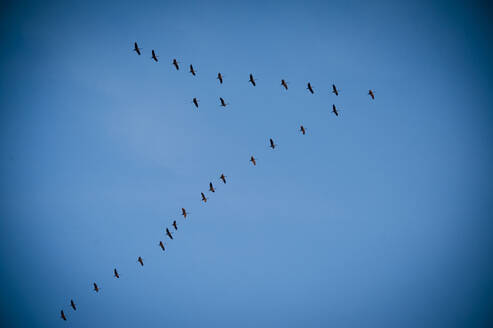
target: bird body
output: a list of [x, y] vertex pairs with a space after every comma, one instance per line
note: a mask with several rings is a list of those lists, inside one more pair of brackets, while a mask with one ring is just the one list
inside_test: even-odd
[[336, 107], [334, 103], [332, 106], [332, 111], [336, 116], [340, 115], [338, 113], [338, 111]]
[[370, 95], [373, 100], [375, 99], [373, 91], [370, 89], [368, 93], [368, 95]]
[[254, 86], [256, 86], [256, 83], [254, 78], [252, 74], [250, 74], [249, 77], [249, 82]]
[[166, 229], [166, 233], [171, 240], [173, 240], [173, 237], [171, 233], [167, 227]]
[[154, 50], [152, 50], [152, 57], [151, 57], [155, 62], [159, 62], [158, 61], [157, 55], [156, 55]]
[[140, 53], [141, 48], [138, 47], [137, 42], [134, 42], [134, 47], [133, 51], [134, 51], [139, 55], [141, 55], [141, 51]]
[[288, 86], [286, 81], [283, 79], [281, 81], [281, 85], [287, 90], [288, 90]]
[[276, 146], [272, 138], [270, 138], [270, 148], [275, 149]]
[[255, 167], [256, 165], [256, 159], [252, 156], [251, 156], [250, 160]]
[[142, 265], [140, 266], [144, 266], [143, 260], [139, 255], [138, 260], [138, 262]]
[[174, 223], [172, 224], [175, 230], [177, 230], [177, 225], [176, 220], [172, 222]]
[[189, 71], [194, 77], [196, 74], [196, 73], [194, 69], [192, 64], [190, 64], [190, 71]]
[[225, 107], [227, 106], [227, 104], [223, 98], [221, 96], [220, 99], [220, 104], [221, 102], [220, 106]]
[[335, 85], [336, 84], [332, 84], [332, 91], [337, 97], [338, 95], [338, 91]]
[[65, 315], [63, 310], [61, 310], [61, 317], [65, 322], [67, 319]]
[[218, 73], [217, 78], [219, 81], [221, 85], [223, 82], [223, 78], [221, 73]]
[[193, 98], [193, 101], [194, 105], [198, 108], [199, 107], [197, 98]]
[[186, 219], [187, 215], [187, 211], [183, 208], [182, 209], [182, 214], [185, 219]]
[[314, 91], [310, 83], [311, 82], [308, 82], [307, 87], [307, 88], [309, 91], [310, 92], [313, 94], [314, 94]]
[[201, 192], [202, 201], [205, 203], [207, 202], [207, 199], [203, 192]]
[[209, 191], [214, 192], [215, 192], [215, 187], [214, 189], [213, 185], [211, 181], [209, 184]]
[[159, 245], [164, 252], [165, 250], [165, 249], [164, 245], [162, 241], [161, 242], [160, 240]]
[[174, 58], [172, 64], [175, 66], [176, 70], [179, 70], [179, 66], [177, 60], [175, 59]]
[[93, 283], [94, 289], [95, 292], [99, 292], [99, 288], [97, 284], [95, 282]]
[[72, 300], [71, 299], [70, 304], [74, 311], [76, 311], [76, 306], [74, 301]]
[[119, 274], [116, 268], [114, 270], [114, 277], [119, 278], [120, 278]]
[[301, 133], [304, 135], [305, 135], [306, 131], [303, 125], [301, 125], [300, 128]]
[[220, 179], [224, 182], [222, 183], [226, 184], [226, 178], [225, 180], [226, 176], [223, 175], [225, 174], [221, 174]]

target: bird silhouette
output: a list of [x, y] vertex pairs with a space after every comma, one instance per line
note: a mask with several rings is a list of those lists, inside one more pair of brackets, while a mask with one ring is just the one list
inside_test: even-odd
[[197, 98], [193, 98], [193, 102], [196, 107], [198, 108], [199, 106]]
[[175, 230], [179, 230], [177, 228], [177, 224], [175, 219], [172, 224]]
[[220, 104], [221, 102], [220, 106], [225, 107], [227, 106], [227, 104], [223, 98], [221, 96], [220, 99]]
[[183, 208], [182, 209], [182, 215], [186, 220], [187, 215], [187, 211]]
[[65, 321], [67, 321], [67, 319], [65, 315], [63, 310], [61, 310], [61, 318]]
[[156, 55], [154, 50], [152, 50], [152, 57], [151, 58], [156, 62], [158, 62], [158, 58], [157, 57], [159, 56]]
[[308, 90], [313, 94], [314, 94], [314, 91], [310, 83], [311, 82], [308, 82], [307, 87]]
[[116, 278], [120, 278], [119, 274], [116, 268], [114, 270], [114, 277]]
[[203, 192], [201, 192], [202, 201], [205, 203], [207, 202], [207, 199]]
[[165, 249], [164, 245], [162, 241], [161, 242], [160, 240], [159, 245], [164, 252], [165, 250]]
[[287, 90], [288, 90], [288, 86], [285, 80], [283, 78], [281, 81], [281, 85]]
[[172, 64], [175, 66], [176, 70], [180, 70], [179, 69], [178, 61], [175, 59], [174, 58]]
[[141, 54], [140, 50], [143, 48], [139, 48], [136, 41], [135, 43], [134, 41], [134, 47], [133, 51], [135, 51], [138, 55], [142, 55]]
[[211, 181], [209, 184], [209, 191], [214, 192], [215, 192], [215, 190]]
[[334, 113], [337, 117], [339, 115], [338, 111], [334, 103], [332, 106], [332, 113]]
[[217, 76], [218, 81], [219, 79], [220, 84], [224, 83], [223, 82], [223, 78], [221, 73], [219, 72]]
[[301, 133], [304, 135], [305, 135], [306, 131], [303, 125], [301, 125], [300, 128]]
[[273, 140], [274, 139], [270, 138], [270, 146], [269, 147], [273, 149], [275, 149], [276, 145]]
[[336, 84], [332, 84], [332, 91], [337, 97], [338, 95], [339, 94], [337, 89], [335, 85]]
[[255, 79], [254, 79], [252, 74], [250, 74], [249, 77], [249, 81], [253, 86], [257, 86], [256, 85]]
[[140, 266], [144, 266], [143, 259], [139, 256], [137, 261], [142, 265]]
[[74, 311], [76, 311], [76, 307], [75, 303], [71, 298], [70, 304]]
[[194, 69], [192, 64], [190, 64], [190, 71], [189, 71], [194, 77], [196, 74], [196, 73]]
[[223, 174], [221, 174], [220, 179], [224, 182], [222, 183], [226, 184], [226, 176]]
[[173, 240], [173, 237], [171, 233], [167, 227], [166, 229], [166, 233], [171, 240]]
[[252, 156], [251, 156], [250, 160], [255, 167], [256, 165], [256, 159]]
[[93, 283], [94, 289], [95, 292], [99, 292], [99, 288], [97, 284], [95, 282]]
[[368, 93], [368, 95], [370, 95], [373, 100], [375, 99], [373, 91], [370, 89]]

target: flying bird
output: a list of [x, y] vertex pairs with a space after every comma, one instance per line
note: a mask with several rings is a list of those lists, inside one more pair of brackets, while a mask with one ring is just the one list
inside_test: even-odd
[[172, 226], [173, 224], [174, 229], [177, 230], [177, 225], [176, 220], [174, 220]]
[[270, 148], [275, 149], [276, 145], [273, 140], [274, 139], [270, 138]]
[[185, 219], [186, 219], [187, 215], [187, 211], [183, 208], [182, 209], [182, 214]]
[[250, 160], [255, 167], [256, 165], [256, 159], [252, 156], [251, 156]]
[[114, 270], [114, 277], [119, 278], [120, 278], [119, 274], [116, 268]]
[[207, 201], [207, 199], [203, 192], [201, 192], [201, 197], [203, 202], [206, 203]]
[[332, 108], [332, 113], [334, 113], [337, 117], [339, 115], [338, 110], [337, 110], [335, 105], [333, 103]]
[[335, 85], [336, 84], [332, 84], [332, 91], [337, 97], [338, 95], [339, 94], [337, 89]]
[[301, 133], [304, 135], [305, 135], [306, 131], [303, 125], [301, 125], [300, 128]]
[[214, 192], [215, 192], [215, 190], [211, 181], [209, 184], [209, 191]]
[[93, 283], [94, 289], [95, 292], [99, 292], [99, 288], [97, 284], [95, 282]]
[[372, 99], [375, 99], [373, 91], [370, 89], [368, 93], [368, 95], [370, 95]]
[[193, 98], [193, 101], [194, 105], [198, 108], [199, 107], [197, 98]]
[[220, 99], [220, 104], [221, 102], [220, 106], [225, 107], [227, 106], [227, 104], [223, 98], [221, 96]]
[[143, 48], [139, 48], [136, 41], [135, 43], [134, 41], [134, 47], [133, 51], [135, 51], [138, 55], [142, 55], [141, 54], [140, 50]]
[[73, 300], [71, 298], [70, 304], [74, 311], [76, 311], [76, 306]]
[[283, 78], [281, 81], [281, 85], [287, 90], [288, 90], [288, 86], [285, 80]]
[[173, 237], [171, 233], [167, 227], [166, 229], [166, 233], [171, 240], [173, 239]]
[[175, 66], [176, 70], [180, 70], [179, 69], [178, 61], [175, 59], [174, 58], [172, 64]]
[[254, 86], [256, 86], [256, 83], [254, 79], [252, 74], [250, 74], [249, 77], [249, 82]]
[[224, 182], [222, 183], [226, 184], [226, 178], [225, 180], [226, 176], [223, 175], [225, 174], [221, 174], [220, 179]]
[[140, 266], [144, 266], [143, 261], [143, 260], [139, 255], [138, 260], [138, 262], [142, 265]]
[[189, 72], [194, 76], [196, 76], [196, 73], [191, 63], [190, 65], [190, 71]]
[[221, 85], [223, 82], [223, 78], [221, 73], [218, 73], [217, 78], [219, 81]]
[[65, 322], [67, 319], [65, 315], [63, 310], [61, 310], [61, 317]]
[[162, 241], [161, 242], [160, 240], [159, 245], [164, 252], [165, 250], [165, 249], [164, 245]]
[[152, 50], [152, 57], [151, 57], [155, 62], [159, 62], [158, 61], [157, 57], [159, 56], [156, 55], [154, 50]]
[[308, 82], [307, 87], [308, 90], [313, 94], [314, 94], [313, 88], [312, 87], [310, 83], [311, 82]]

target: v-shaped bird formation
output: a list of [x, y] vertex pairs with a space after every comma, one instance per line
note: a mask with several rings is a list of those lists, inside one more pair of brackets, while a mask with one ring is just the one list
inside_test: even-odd
[[[134, 42], [134, 46], [132, 50], [139, 56], [141, 55], [144, 48], [140, 48], [137, 42]], [[257, 81], [252, 74], [249, 74], [248, 82], [255, 88], [257, 85]], [[275, 151], [278, 145], [274, 142], [273, 138], [269, 138], [268, 143], [268, 147]], [[335, 96], [339, 96], [340, 89], [338, 89], [334, 83], [329, 89]], [[157, 63], [159, 62], [159, 57], [154, 49], [152, 49], [150, 58]], [[171, 62], [171, 63], [178, 72], [180, 70], [179, 61], [174, 57]], [[167, 226], [164, 233], [169, 239], [170, 241], [174, 239], [173, 234]], [[333, 103], [331, 113], [338, 117], [341, 109], [339, 109]], [[189, 72], [192, 76], [197, 77], [197, 71], [191, 63], [189, 66]], [[200, 192], [201, 200], [205, 205], [209, 199], [204, 192]], [[280, 85], [288, 92], [288, 83], [285, 79], [281, 79]], [[305, 87], [311, 94], [315, 93], [314, 89], [310, 82], [308, 82]], [[225, 83], [223, 74], [219, 72], [216, 78], [219, 82], [221, 84]], [[257, 159], [251, 154], [249, 160], [252, 166], [257, 166]], [[185, 220], [190, 213], [185, 208], [181, 208], [181, 214]], [[228, 104], [223, 97], [219, 97], [220, 107], [226, 107]], [[60, 313], [61, 320], [67, 321], [67, 313], [62, 309]], [[73, 311], [77, 311], [75, 300], [71, 299], [69, 304]], [[298, 131], [303, 135], [307, 134], [307, 129], [301, 124]], [[100, 288], [96, 282], [93, 282], [93, 292], [100, 293]], [[176, 220], [173, 220], [172, 225], [175, 233], [178, 233], [178, 224]], [[222, 172], [218, 179], [224, 184], [227, 182], [226, 177]], [[193, 105], [198, 109], [199, 107], [199, 101], [195, 96], [192, 100]], [[216, 189], [211, 181], [208, 190], [211, 193], [215, 193]], [[137, 259], [137, 263], [142, 267], [144, 267], [144, 263], [143, 259], [140, 255]], [[116, 267], [114, 268], [113, 273], [114, 278], [119, 279], [120, 275]], [[373, 101], [375, 99], [374, 90], [369, 89], [368, 94]], [[158, 245], [164, 253], [165, 250], [165, 245], [163, 241], [159, 241]]]

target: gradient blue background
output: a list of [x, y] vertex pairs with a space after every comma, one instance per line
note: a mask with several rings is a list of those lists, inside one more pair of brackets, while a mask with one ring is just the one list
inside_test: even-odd
[[[61, 1], [57, 2], [1, 1], [0, 102], [1, 114], [0, 157], [1, 188], [0, 195], [0, 324], [6, 327], [485, 327], [493, 325], [492, 122], [493, 51], [491, 4], [442, 1], [343, 1], [215, 2], [160, 1], [150, 2]], [[206, 192], [210, 180], [218, 187], [206, 205], [200, 203], [200, 191]], [[169, 242], [162, 231], [177, 218], [176, 240]], [[344, 111], [338, 118], [328, 113], [333, 102]], [[144, 49], [141, 57], [131, 51], [134, 40]], [[194, 79], [185, 69], [191, 62], [199, 72]], [[186, 222], [179, 216], [181, 206], [192, 212]], [[255, 89], [247, 82], [249, 72], [259, 79]], [[329, 93], [332, 82], [341, 89], [339, 98]], [[280, 145], [274, 152], [267, 148], [270, 136]], [[224, 111], [219, 107], [219, 95], [231, 104]], [[177, 72], [170, 63], [176, 57], [184, 68]], [[287, 92], [279, 86], [282, 77], [291, 83]], [[223, 171], [228, 177], [227, 185], [220, 185], [218, 178]], [[157, 64], [149, 58], [153, 48], [161, 59]], [[194, 96], [201, 100], [198, 112], [190, 102]], [[74, 313], [68, 305], [72, 297], [80, 309]], [[219, 70], [226, 76], [222, 86], [215, 78]], [[68, 315], [67, 323], [58, 318], [62, 307]], [[252, 154], [259, 159], [255, 168], [247, 161]], [[99, 295], [92, 291], [93, 280], [102, 287]], [[314, 96], [305, 89], [308, 80], [314, 85]], [[376, 100], [371, 101], [366, 91], [376, 89]], [[158, 246], [159, 239], [167, 242], [164, 255]], [[300, 123], [308, 129], [305, 137], [298, 133]], [[114, 266], [120, 271], [121, 279], [111, 277]], [[139, 255], [145, 260], [143, 269], [136, 261]]]

